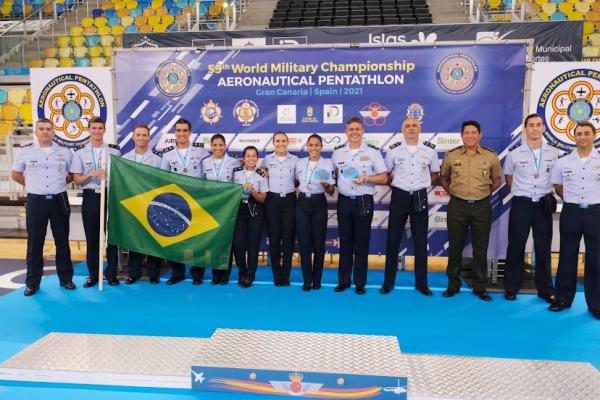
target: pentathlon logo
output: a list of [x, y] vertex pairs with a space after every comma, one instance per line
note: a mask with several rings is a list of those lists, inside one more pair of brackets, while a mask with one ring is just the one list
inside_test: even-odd
[[233, 116], [237, 118], [238, 121], [242, 123], [243, 126], [249, 126], [259, 115], [259, 111], [258, 107], [254, 101], [246, 99], [244, 99], [237, 102], [234, 107], [233, 112]]
[[178, 60], [170, 59], [160, 64], [155, 73], [155, 83], [160, 92], [169, 97], [177, 97], [185, 93], [191, 85], [191, 73], [187, 65]]
[[391, 111], [384, 106], [377, 102], [373, 102], [366, 106], [359, 112], [363, 119], [364, 124], [368, 126], [381, 126], [385, 125], [387, 118]]
[[55, 140], [58, 144], [75, 149], [82, 147], [89, 141], [88, 121], [97, 115], [106, 122], [107, 114], [107, 106], [106, 99], [100, 87], [87, 77], [71, 73], [58, 76], [45, 85], [37, 102], [37, 112], [38, 118], [47, 118], [51, 120], [56, 134]]
[[600, 80], [598, 76], [598, 71], [589, 69], [581, 68], [562, 73], [550, 81], [543, 89], [537, 103], [537, 112], [544, 116], [547, 130], [544, 134], [549, 143], [562, 150], [573, 150], [575, 147], [574, 130], [577, 123], [588, 121], [594, 125], [597, 133], [600, 132]]
[[458, 53], [446, 56], [438, 65], [436, 73], [436, 78], [439, 86], [446, 92], [452, 94], [462, 94], [473, 88], [477, 80], [479, 71], [478, 66], [473, 57], [466, 54]]
[[415, 118], [420, 122], [422, 122], [424, 115], [424, 107], [421, 105], [417, 103], [413, 103], [407, 107], [406, 116], [408, 118]]
[[217, 124], [215, 123], [219, 122], [222, 116], [222, 111], [221, 107], [211, 99], [205, 103], [201, 109], [201, 116], [204, 122], [210, 125]]

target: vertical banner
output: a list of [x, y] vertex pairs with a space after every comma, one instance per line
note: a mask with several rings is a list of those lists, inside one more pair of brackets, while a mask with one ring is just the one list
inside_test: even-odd
[[[539, 113], [544, 116], [546, 127], [545, 137], [548, 142], [563, 151], [570, 151], [575, 148], [574, 137], [574, 128], [578, 122], [588, 121], [594, 124], [597, 133], [600, 133], [600, 62], [550, 62], [548, 63], [536, 63], [534, 69], [530, 101], [530, 111]], [[600, 138], [596, 142], [597, 147], [600, 143]]]
[[[173, 125], [178, 118], [191, 120], [195, 140], [208, 144], [212, 134], [221, 132], [226, 138], [230, 152], [239, 153], [247, 145], [256, 145], [262, 156], [273, 150], [271, 139], [273, 132], [280, 130], [287, 132], [290, 139], [289, 150], [305, 157], [305, 142], [310, 134], [317, 133], [323, 137], [325, 154], [328, 158], [335, 147], [345, 143], [344, 122], [354, 116], [362, 118], [366, 131], [365, 140], [385, 152], [392, 144], [403, 139], [400, 131], [403, 120], [408, 116], [417, 117], [422, 123], [422, 139], [434, 143], [441, 159], [445, 152], [461, 144], [460, 127], [463, 120], [477, 119], [483, 127], [483, 144], [496, 150], [500, 155], [517, 139], [523, 111], [523, 93], [526, 71], [526, 45], [519, 44], [392, 46], [388, 47], [260, 49], [188, 51], [119, 51], [115, 58], [118, 104], [117, 116], [119, 145], [126, 151], [132, 147], [131, 133], [136, 124], [143, 123], [150, 127], [152, 145], [160, 150], [174, 142]], [[446, 215], [447, 193], [439, 185], [430, 191], [430, 218], [429, 251], [431, 255], [445, 255], [447, 248]], [[377, 186], [371, 245], [371, 253], [384, 253], [387, 219], [391, 191], [388, 186]], [[337, 251], [339, 244], [334, 199], [330, 205], [327, 244], [328, 251]], [[494, 215], [501, 215], [508, 206], [496, 195], [494, 202]], [[408, 242], [400, 249], [403, 254], [412, 254], [412, 248]], [[490, 257], [495, 255], [495, 246], [506, 247], [495, 242], [490, 248]]]
[[34, 123], [40, 118], [47, 118], [52, 121], [56, 135], [55, 141], [68, 148], [77, 149], [84, 146], [89, 140], [88, 121], [94, 117], [99, 117], [106, 121], [106, 128], [110, 135], [107, 139], [112, 142], [112, 136], [115, 132], [113, 108], [113, 81], [110, 68], [104, 67], [100, 68], [32, 68], [30, 73], [32, 96], [33, 119]]

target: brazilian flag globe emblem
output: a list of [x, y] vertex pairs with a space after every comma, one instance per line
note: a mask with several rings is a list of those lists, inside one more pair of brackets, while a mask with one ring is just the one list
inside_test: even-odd
[[176, 174], [117, 157], [112, 155], [109, 188], [108, 227], [108, 242], [123, 248], [169, 260], [196, 266], [224, 269], [228, 267], [229, 257], [236, 218], [243, 189], [241, 185], [211, 181]]

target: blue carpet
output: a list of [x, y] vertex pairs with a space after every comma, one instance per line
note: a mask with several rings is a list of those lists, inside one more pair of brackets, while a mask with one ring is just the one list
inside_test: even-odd
[[[424, 297], [411, 288], [413, 281], [413, 272], [400, 272], [397, 281], [401, 286], [385, 297], [376, 292], [382, 280], [382, 271], [370, 271], [366, 296], [358, 296], [352, 291], [334, 294], [335, 270], [327, 270], [324, 278], [325, 286], [319, 291], [303, 293], [298, 282], [287, 288], [278, 288], [267, 282], [271, 272], [261, 267], [257, 279], [265, 281], [245, 290], [232, 283], [227, 286], [213, 286], [206, 282], [200, 286], [192, 286], [189, 280], [174, 286], [152, 285], [144, 281], [131, 286], [106, 287], [104, 292], [82, 288], [86, 266], [79, 264], [77, 268], [76, 291], [68, 292], [59, 288], [56, 276], [45, 277], [40, 292], [31, 298], [23, 297], [21, 289], [0, 297], [0, 361], [6, 359], [50, 332], [66, 332], [174, 336], [209, 337], [216, 328], [235, 328], [391, 335], [397, 336], [403, 352], [591, 362], [600, 368], [600, 323], [589, 315], [582, 294], [578, 293], [572, 309], [558, 314], [548, 312], [546, 303], [534, 296], [520, 295], [517, 302], [507, 302], [499, 295], [493, 295], [494, 301], [490, 303], [481, 302], [466, 289], [451, 300], [442, 298], [441, 291], [447, 283], [443, 273], [430, 273], [429, 279], [435, 295], [431, 298]], [[60, 400], [89, 398], [100, 399], [203, 399], [258, 398], [247, 395], [199, 394], [184, 390], [156, 389], [137, 389], [97, 386], [20, 383], [1, 383], [0, 399], [62, 398]]]

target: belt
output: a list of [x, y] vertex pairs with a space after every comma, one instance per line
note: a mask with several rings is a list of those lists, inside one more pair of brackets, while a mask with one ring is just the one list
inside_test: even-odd
[[62, 193], [54, 194], [45, 194], [47, 195], [32, 194], [28, 193], [27, 196], [28, 198], [37, 199], [43, 199], [50, 200], [66, 194], [66, 192], [60, 192]]
[[576, 207], [582, 209], [591, 209], [598, 208], [600, 207], [600, 203], [594, 204], [588, 204], [584, 203], [580, 204], [572, 203], [564, 203], [564, 205], [566, 205]]
[[299, 195], [299, 197], [310, 198], [320, 198], [325, 196], [324, 193], [308, 193], [300, 192]]
[[86, 194], [100, 194], [100, 189], [83, 189], [83, 193]]
[[401, 193], [412, 196], [414, 194], [427, 189], [428, 188], [423, 188], [415, 190], [408, 191], [397, 187], [393, 186], [393, 189], [398, 191]]
[[338, 196], [349, 200], [357, 200], [363, 198], [371, 198], [374, 196], [369, 194], [361, 195], [354, 195], [348, 196], [340, 194]]
[[539, 203], [541, 198], [546, 196], [548, 194], [543, 194], [545, 195], [535, 196], [537, 197], [519, 196], [514, 196], [512, 197], [516, 200], [519, 200], [526, 201], [534, 203]]
[[488, 196], [482, 199], [476, 200], [466, 200], [455, 196], [451, 196], [452, 198], [458, 201], [468, 204], [475, 204], [483, 202], [489, 201], [490, 196]]
[[269, 191], [269, 195], [270, 194], [274, 196], [282, 197], [287, 197], [295, 194], [295, 191], [294, 191], [287, 193], [281, 193]]

